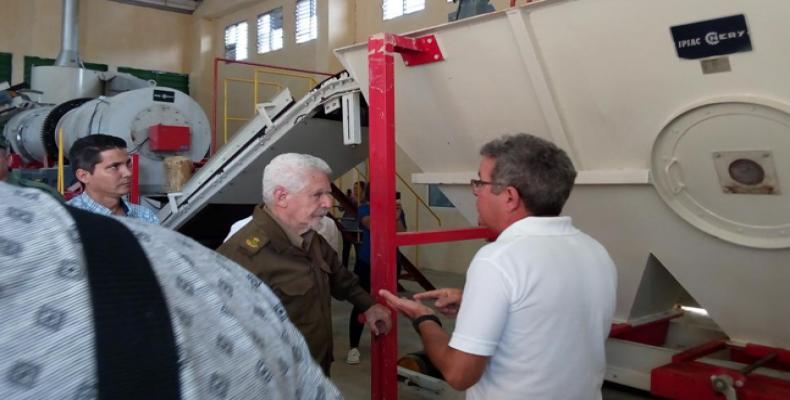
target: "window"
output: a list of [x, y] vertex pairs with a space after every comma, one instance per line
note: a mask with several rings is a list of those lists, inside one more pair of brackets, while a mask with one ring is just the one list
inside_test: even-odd
[[145, 70], [127, 67], [118, 67], [117, 72], [128, 73], [138, 78], [148, 80], [156, 80], [157, 86], [170, 88], [178, 90], [186, 94], [189, 94], [189, 76], [190, 75], [170, 72]]
[[266, 53], [283, 48], [283, 19], [282, 8], [278, 8], [267, 13], [260, 15], [257, 20], [257, 52], [260, 54]]
[[316, 0], [298, 0], [296, 4], [296, 42], [300, 44], [317, 38], [317, 33]]
[[225, 58], [233, 60], [243, 60], [247, 59], [248, 45], [248, 35], [247, 22], [240, 22], [236, 24], [228, 26], [225, 30]]
[[382, 4], [383, 14], [383, 19], [386, 20], [395, 18], [403, 15], [412, 13], [423, 10], [425, 7], [425, 0], [384, 0]]

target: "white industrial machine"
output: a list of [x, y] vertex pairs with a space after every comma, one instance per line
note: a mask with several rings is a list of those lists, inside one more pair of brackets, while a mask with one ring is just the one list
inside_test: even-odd
[[[706, 0], [702, 1], [544, 0], [521, 7], [479, 16], [404, 35], [436, 41], [442, 57], [414, 66], [395, 55], [395, 86], [396, 142], [425, 172], [413, 176], [414, 183], [437, 184], [472, 224], [478, 219], [468, 181], [476, 176], [479, 147], [504, 133], [529, 132], [553, 141], [568, 152], [580, 173], [565, 212], [581, 228], [604, 244], [618, 265], [619, 279], [616, 319], [607, 348], [609, 380], [649, 390], [663, 397], [690, 399], [739, 398], [790, 398], [790, 339], [790, 119], [790, 56], [785, 45], [790, 39], [790, 3], [783, 1]], [[368, 47], [364, 43], [335, 51], [369, 100]], [[704, 309], [708, 317], [682, 311], [680, 305]]]
[[[210, 127], [206, 115], [193, 99], [178, 90], [155, 86], [154, 82], [146, 81], [124, 73], [94, 71], [83, 68], [78, 53], [78, 0], [63, 0], [62, 47], [54, 66], [39, 66], [32, 69], [31, 86], [26, 99], [11, 101], [0, 112], [0, 134], [4, 135], [25, 165], [52, 166], [61, 150], [66, 156], [72, 144], [84, 136], [100, 133], [116, 136], [125, 140], [130, 151], [139, 155], [139, 187], [142, 194], [161, 194], [165, 182], [164, 157], [176, 155], [184, 156], [196, 162], [207, 157], [211, 139]], [[59, 134], [62, 130], [62, 149]]]
[[[359, 84], [346, 73], [341, 73], [324, 81], [310, 91], [301, 99], [294, 101], [287, 90], [269, 102], [257, 105], [256, 116], [242, 127], [187, 183], [180, 192], [170, 194], [168, 204], [160, 210], [159, 217], [163, 225], [177, 230], [192, 220], [206, 218], [194, 218], [210, 204], [226, 206], [258, 204], [262, 200], [261, 185], [262, 171], [272, 158], [284, 152], [298, 152], [312, 154], [325, 160], [333, 169], [331, 178], [335, 179], [365, 160], [367, 156], [367, 129], [360, 120], [360, 113], [363, 106], [358, 100]], [[221, 218], [215, 218], [215, 226], [231, 222]], [[223, 238], [226, 232], [221, 230], [219, 240]], [[355, 119], [356, 124], [343, 123]]]

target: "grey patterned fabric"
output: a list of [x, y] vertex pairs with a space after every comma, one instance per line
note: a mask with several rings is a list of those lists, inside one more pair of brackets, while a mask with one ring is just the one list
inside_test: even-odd
[[[179, 234], [157, 226], [127, 218], [117, 218], [134, 233], [152, 264], [171, 312], [179, 355], [182, 395], [184, 399], [338, 399], [342, 396], [312, 360], [304, 340], [287, 318], [285, 310], [277, 298], [259, 279], [220, 255]], [[97, 398], [93, 345], [94, 337], [88, 285], [79, 236], [67, 211], [49, 196], [39, 190], [14, 187], [0, 182], [0, 399], [64, 399], [87, 400]]]

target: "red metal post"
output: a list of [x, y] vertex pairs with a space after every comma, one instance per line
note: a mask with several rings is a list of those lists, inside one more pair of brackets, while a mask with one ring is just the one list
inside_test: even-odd
[[[379, 298], [378, 293], [381, 288], [396, 293], [396, 251], [393, 245], [396, 233], [395, 204], [395, 142], [394, 49], [393, 34], [378, 34], [370, 37], [368, 42], [369, 80], [369, 134], [371, 225], [375, 227], [375, 233], [371, 238], [371, 292], [375, 298]], [[371, 379], [371, 394], [373, 399], [389, 399], [393, 400], [397, 398], [397, 371], [396, 366], [397, 344], [397, 315], [393, 312], [391, 316], [393, 321], [392, 330], [386, 335], [373, 338], [371, 361], [372, 366]]]
[[[371, 294], [379, 301], [378, 291], [383, 288], [395, 294], [397, 288], [396, 269], [396, 246], [482, 238], [493, 238], [493, 233], [487, 229], [479, 228], [460, 230], [403, 233], [396, 235], [395, 179], [396, 175], [395, 154], [395, 101], [394, 54], [401, 53], [405, 67], [410, 67], [443, 61], [444, 57], [433, 35], [414, 38], [382, 33], [370, 36], [368, 43], [369, 81], [369, 148], [371, 199], [371, 225], [376, 227], [371, 236]], [[391, 332], [381, 337], [374, 337], [372, 341], [371, 372], [371, 399], [397, 399], [397, 324], [393, 324]], [[392, 317], [394, 323], [397, 315], [393, 312]]]
[[139, 175], [139, 154], [135, 153], [131, 155], [132, 167], [132, 180], [130, 190], [130, 202], [134, 204], [140, 204]]
[[213, 128], [211, 134], [211, 144], [209, 156], [213, 155], [216, 151], [217, 131], [217, 107], [218, 91], [217, 87], [218, 81], [218, 66], [219, 58], [215, 58], [213, 65], [213, 73], [212, 96], [212, 124]]

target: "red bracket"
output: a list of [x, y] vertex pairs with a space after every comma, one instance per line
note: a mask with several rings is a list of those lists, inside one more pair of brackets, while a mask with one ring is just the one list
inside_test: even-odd
[[[410, 67], [442, 61], [445, 60], [434, 35], [428, 35], [423, 37], [413, 38], [408, 38], [396, 36], [396, 42], [395, 51], [401, 53], [405, 65]], [[405, 42], [410, 42], [407, 46]]]

